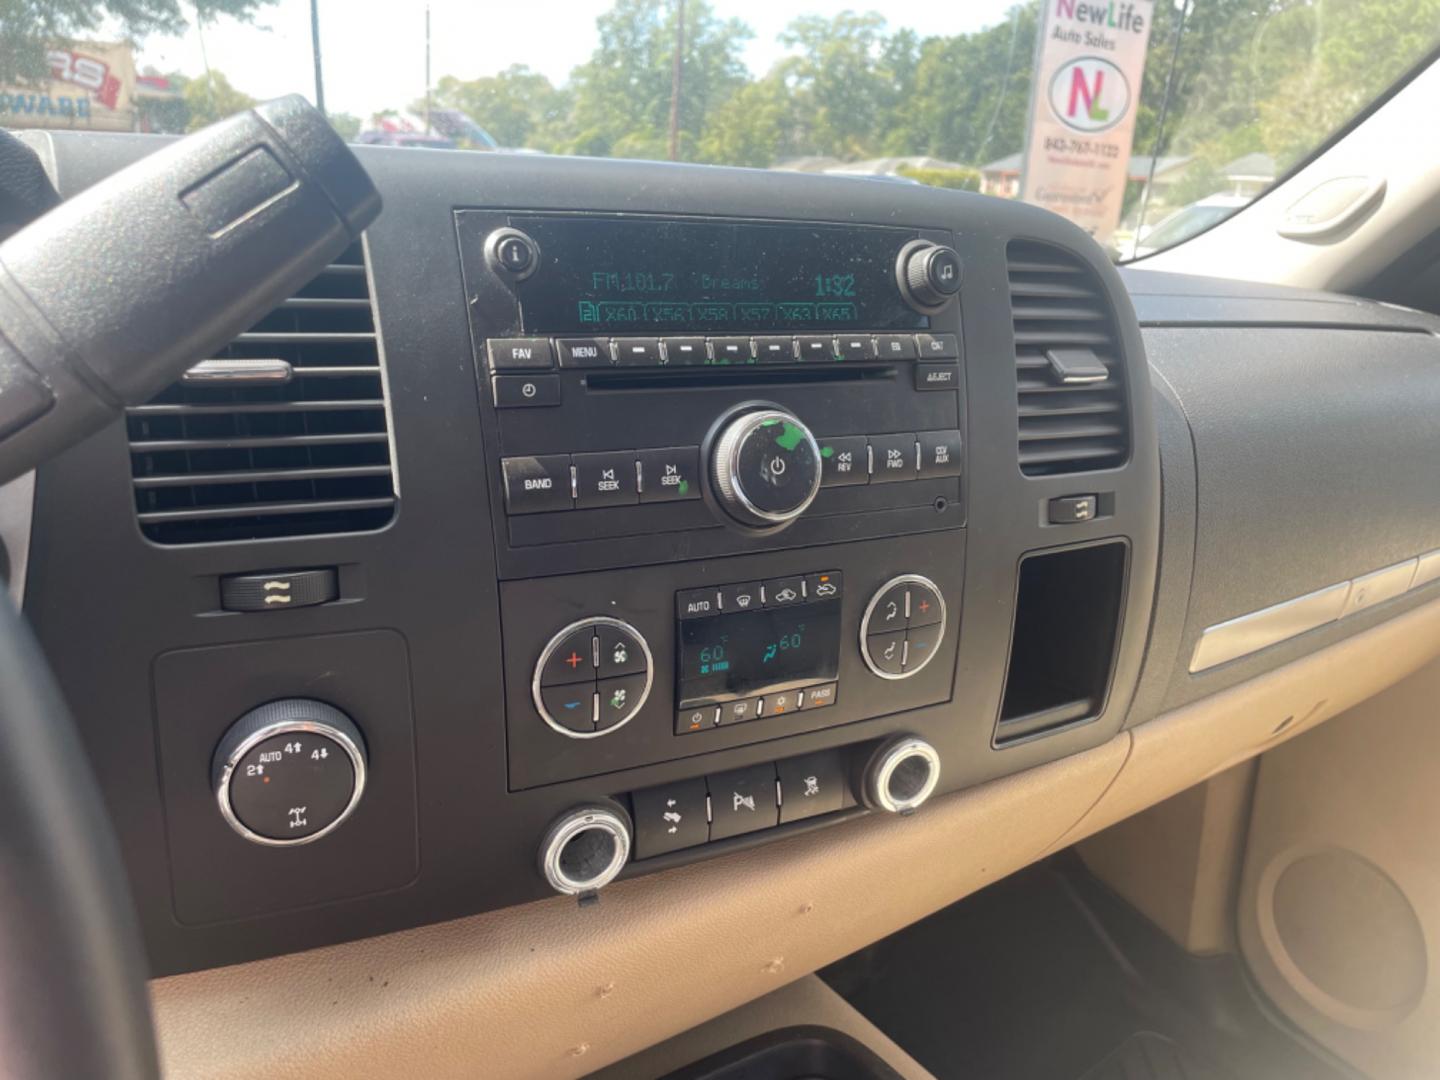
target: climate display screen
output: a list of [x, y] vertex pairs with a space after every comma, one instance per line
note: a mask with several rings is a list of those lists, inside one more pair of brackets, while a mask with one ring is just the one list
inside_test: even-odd
[[680, 622], [680, 707], [742, 698], [836, 679], [840, 630], [840, 599], [800, 605], [687, 620]]
[[511, 223], [534, 237], [542, 253], [535, 275], [517, 284], [525, 333], [637, 334], [739, 332], [761, 333], [839, 330], [908, 330], [928, 328], [929, 321], [905, 305], [893, 274], [897, 253], [917, 235], [913, 230], [885, 227], [540, 216], [513, 216]]

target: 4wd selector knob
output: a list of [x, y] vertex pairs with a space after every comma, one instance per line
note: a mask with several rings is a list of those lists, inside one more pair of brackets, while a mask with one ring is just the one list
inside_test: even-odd
[[761, 409], [737, 416], [723, 429], [713, 445], [712, 477], [715, 494], [727, 513], [743, 524], [761, 527], [781, 525], [799, 516], [814, 499], [821, 485], [821, 454], [814, 436], [798, 418], [779, 409]]

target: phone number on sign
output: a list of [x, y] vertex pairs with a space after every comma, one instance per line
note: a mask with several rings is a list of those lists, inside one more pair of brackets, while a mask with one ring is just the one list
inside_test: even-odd
[[1051, 152], [1085, 155], [1114, 159], [1120, 157], [1120, 146], [1114, 143], [1083, 139], [1055, 136], [1047, 136], [1044, 141], [1045, 150]]

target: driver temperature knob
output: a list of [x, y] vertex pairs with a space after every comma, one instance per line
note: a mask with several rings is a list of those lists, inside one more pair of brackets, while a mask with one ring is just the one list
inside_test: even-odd
[[800, 515], [814, 499], [821, 486], [821, 453], [813, 434], [796, 416], [778, 409], [763, 409], [742, 414], [730, 422], [715, 441], [712, 459], [713, 488], [724, 510], [742, 524], [761, 528], [786, 524]]

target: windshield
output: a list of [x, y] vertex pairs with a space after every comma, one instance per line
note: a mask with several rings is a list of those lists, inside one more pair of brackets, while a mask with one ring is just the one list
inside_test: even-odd
[[299, 91], [322, 105], [338, 131], [355, 142], [447, 150], [633, 157], [799, 171], [954, 188], [1037, 203], [1077, 221], [1121, 260], [1184, 241], [1262, 193], [1432, 51], [1440, 39], [1440, 0], [1049, 0], [886, 4], [884, 14], [810, 0], [606, 0], [520, 4], [387, 0], [106, 0], [0, 0], [0, 126], [190, 131], [256, 100]]

